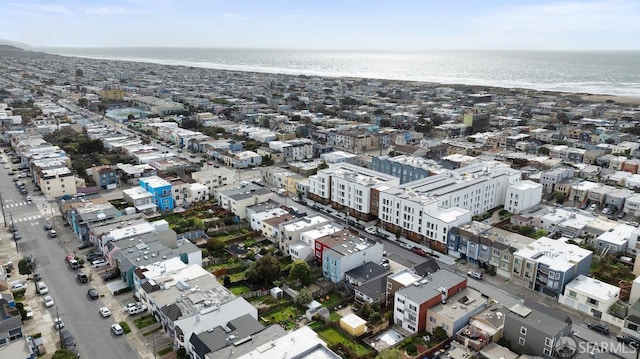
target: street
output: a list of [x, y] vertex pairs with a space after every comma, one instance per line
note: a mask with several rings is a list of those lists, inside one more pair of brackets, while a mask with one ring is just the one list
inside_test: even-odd
[[[103, 305], [101, 300], [90, 300], [87, 295], [88, 285], [79, 285], [75, 279], [76, 273], [68, 267], [64, 259], [65, 254], [76, 250], [79, 242], [71, 231], [64, 227], [61, 218], [57, 216], [54, 228], [58, 231], [58, 237], [49, 239], [43, 225], [51, 221], [52, 210], [57, 211], [56, 205], [45, 200], [43, 196], [34, 192], [30, 177], [19, 179], [24, 183], [34, 202], [30, 203], [18, 191], [11, 176], [7, 175], [10, 170], [6, 169], [0, 176], [0, 192], [2, 196], [4, 220], [10, 225], [11, 218], [22, 237], [17, 243], [18, 259], [32, 255], [37, 260], [36, 271], [42, 275], [42, 279], [49, 288], [49, 292], [55, 303], [53, 307], [46, 309], [40, 296], [32, 294], [35, 284], [31, 284], [26, 299], [32, 298], [30, 305], [40, 315], [31, 320], [40, 326], [53, 328], [53, 319], [57, 312], [65, 323], [65, 327], [73, 334], [76, 340], [78, 352], [85, 358], [139, 358], [138, 354], [129, 343], [126, 336], [116, 337], [111, 334], [110, 326], [116, 322], [112, 318], [102, 319], [97, 310]], [[52, 337], [54, 344], [59, 346], [59, 340], [53, 332]], [[64, 248], [64, 242], [73, 243], [68, 248]], [[108, 296], [110, 293], [99, 293]], [[54, 211], [54, 215], [60, 214]]]

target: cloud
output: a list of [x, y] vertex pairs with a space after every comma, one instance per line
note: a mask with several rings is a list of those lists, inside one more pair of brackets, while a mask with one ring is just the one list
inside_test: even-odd
[[85, 10], [86, 13], [92, 15], [110, 15], [128, 13], [130, 12], [130, 10], [126, 8], [118, 7], [97, 7], [95, 8], [89, 8]]
[[55, 14], [68, 15], [72, 14], [72, 11], [63, 5], [57, 4], [30, 4], [14, 3], [10, 3], [7, 5], [18, 8], [21, 10], [34, 12], [47, 13]]
[[232, 13], [226, 13], [222, 16], [225, 18], [231, 18], [229, 19], [237, 18], [237, 15]]

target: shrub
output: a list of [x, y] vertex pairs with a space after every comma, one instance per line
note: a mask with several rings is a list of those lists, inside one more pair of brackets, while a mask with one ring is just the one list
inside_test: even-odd
[[131, 330], [127, 322], [125, 321], [124, 321], [119, 322], [119, 323], [123, 329], [125, 335], [131, 332]]

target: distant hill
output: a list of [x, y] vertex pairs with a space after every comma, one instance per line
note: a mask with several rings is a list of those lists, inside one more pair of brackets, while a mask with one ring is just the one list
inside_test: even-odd
[[16, 49], [23, 50], [31, 50], [31, 46], [27, 44], [15, 41], [8, 40], [4, 39], [0, 39], [0, 47], [4, 48], [5, 49], [9, 49], [5, 46], [13, 47], [14, 49], [12, 50], [18, 50]]

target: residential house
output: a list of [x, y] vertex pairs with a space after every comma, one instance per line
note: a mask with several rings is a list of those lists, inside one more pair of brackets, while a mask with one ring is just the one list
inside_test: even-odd
[[319, 215], [312, 216], [308, 216], [294, 220], [283, 222], [279, 224], [279, 231], [280, 235], [278, 240], [279, 242], [278, 247], [286, 253], [289, 253], [289, 246], [300, 241], [301, 234], [305, 232], [325, 225], [333, 221], [326, 217]]
[[499, 304], [495, 304], [490, 307], [486, 308], [481, 312], [472, 316], [469, 321], [469, 324], [464, 327], [457, 332], [455, 337], [456, 341], [464, 345], [468, 345], [470, 349], [479, 350], [491, 343], [496, 343], [503, 335], [504, 319], [509, 310], [505, 307]]
[[368, 262], [345, 273], [345, 279], [347, 283], [354, 287], [363, 285], [365, 283], [371, 280], [388, 275], [390, 271], [379, 264], [374, 262]]
[[110, 203], [105, 201], [101, 203], [97, 201], [85, 201], [82, 205], [74, 207], [67, 216], [67, 220], [75, 234], [83, 241], [89, 240], [89, 229], [91, 226], [109, 221], [121, 216], [121, 212]]
[[425, 331], [427, 326], [428, 311], [440, 303], [444, 303], [451, 297], [462, 290], [467, 286], [467, 278], [447, 270], [440, 270], [424, 278], [414, 282], [410, 285], [396, 291], [394, 298], [394, 302], [393, 320], [394, 324], [413, 334]]
[[542, 184], [544, 193], [549, 194], [553, 192], [555, 188], [555, 184], [560, 183], [562, 180], [573, 177], [574, 171], [572, 168], [564, 167], [558, 167], [551, 170], [542, 172], [540, 178], [540, 184]]
[[529, 309], [534, 303], [524, 303], [527, 305], [516, 304], [506, 315], [504, 321], [503, 338], [510, 341], [511, 345], [515, 348], [519, 347], [526, 348], [527, 352], [534, 356], [551, 357], [558, 341], [563, 337], [571, 334], [572, 330], [571, 328], [572, 324], [571, 319], [566, 315], [553, 312], [548, 308], [544, 312], [539, 309]]
[[24, 337], [23, 329], [23, 325], [20, 312], [17, 309], [13, 300], [10, 301], [6, 298], [0, 296], [0, 349], [10, 343]]
[[142, 213], [149, 215], [156, 213], [158, 211], [158, 207], [155, 202], [153, 194], [141, 187], [133, 187], [129, 189], [122, 190], [123, 196], [123, 200], [134, 207], [137, 212]]
[[243, 182], [239, 187], [228, 189], [218, 189], [217, 194], [218, 204], [224, 209], [232, 211], [239, 219], [243, 219], [247, 218], [247, 213], [246, 208], [249, 206], [268, 201], [273, 193], [268, 189], [252, 183]]
[[207, 192], [210, 196], [214, 193], [217, 188], [224, 187], [232, 184], [236, 181], [237, 175], [236, 171], [226, 168], [217, 168], [201, 171], [191, 173], [192, 179], [198, 183], [207, 187]]
[[610, 230], [603, 233], [598, 236], [595, 241], [595, 248], [601, 256], [607, 253], [625, 252], [628, 249], [635, 249], [635, 245], [630, 242], [638, 237], [636, 232], [640, 232], [637, 228], [630, 225], [620, 223]]
[[139, 184], [141, 188], [152, 194], [153, 202], [163, 212], [174, 210], [174, 203], [172, 195], [172, 184], [157, 176], [152, 176], [139, 179]]
[[618, 287], [584, 275], [580, 275], [566, 285], [565, 289], [563, 294], [559, 296], [558, 302], [572, 309], [586, 314], [593, 317], [596, 321], [602, 321], [613, 324], [619, 327], [623, 325], [623, 320], [612, 316], [609, 312], [610, 307], [619, 301], [620, 289]]
[[334, 238], [335, 245], [330, 245], [324, 244], [331, 247], [323, 251], [322, 267], [324, 277], [335, 283], [341, 282], [345, 277], [347, 272], [360, 266], [364, 263], [371, 262], [378, 263], [382, 260], [383, 244], [369, 239], [352, 236], [348, 240], [336, 241]]
[[90, 168], [86, 170], [87, 173], [101, 189], [114, 189], [118, 187], [118, 176], [116, 170], [110, 166], [106, 165], [96, 166]]
[[442, 301], [432, 307], [427, 309], [426, 331], [433, 333], [437, 327], [442, 327], [446, 332], [448, 337], [452, 337], [463, 328], [468, 325], [471, 317], [483, 311], [487, 305], [488, 298], [476, 289], [466, 287], [449, 297], [443, 303]]
[[544, 294], [557, 297], [564, 292], [565, 285], [581, 274], [588, 275], [593, 254], [590, 250], [584, 249], [576, 245], [567, 243], [568, 238], [561, 238], [556, 240], [546, 237], [542, 237], [526, 247], [520, 249], [514, 253], [514, 262], [511, 281]]

